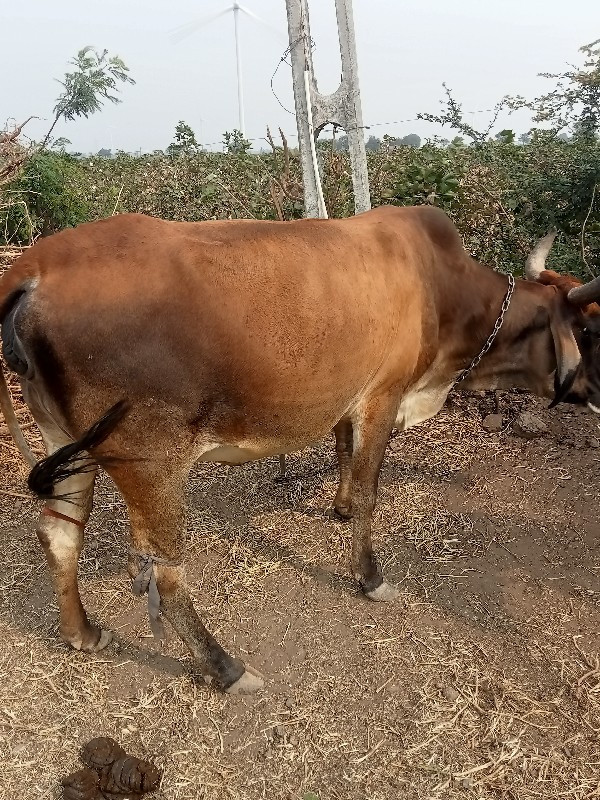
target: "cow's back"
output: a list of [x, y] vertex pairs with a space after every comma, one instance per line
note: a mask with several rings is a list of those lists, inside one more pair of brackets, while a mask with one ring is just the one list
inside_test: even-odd
[[[423, 272], [430, 269], [435, 249], [425, 228], [415, 223], [411, 210], [382, 209], [345, 220], [304, 220], [286, 223], [248, 220], [196, 223], [169, 222], [138, 215], [124, 215], [65, 231], [38, 243], [26, 256], [29, 272], [38, 270], [28, 303], [27, 334], [34, 352], [51, 354], [52, 371], [62, 373], [60, 390], [83, 397], [107, 390], [134, 401], [150, 399], [182, 408], [187, 415], [227, 413], [278, 433], [298, 415], [298, 409], [310, 407], [310, 418], [325, 431], [361, 396], [373, 381], [386, 380], [387, 363], [405, 359], [408, 372], [415, 367], [423, 316]], [[413, 341], [404, 346], [396, 337], [399, 330], [412, 332]]]

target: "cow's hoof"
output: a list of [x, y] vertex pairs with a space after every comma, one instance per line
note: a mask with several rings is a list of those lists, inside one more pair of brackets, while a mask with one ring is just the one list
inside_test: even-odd
[[98, 628], [95, 626], [91, 626], [92, 635], [84, 638], [80, 637], [73, 638], [69, 637], [63, 637], [66, 643], [75, 649], [82, 652], [91, 653], [99, 652], [109, 645], [113, 638], [112, 631]]
[[325, 517], [331, 520], [339, 522], [346, 522], [352, 520], [352, 512], [350, 508], [333, 506], [328, 506], [323, 512]]
[[113, 638], [113, 632], [105, 629], [101, 629], [99, 642], [89, 650], [86, 652], [98, 652], [102, 650], [106, 647], [112, 642]]
[[248, 667], [246, 667], [245, 671], [237, 681], [236, 681], [225, 690], [229, 694], [236, 695], [251, 694], [256, 692], [263, 688], [264, 684], [263, 678], [255, 671]]
[[396, 600], [399, 596], [399, 591], [392, 585], [384, 581], [376, 588], [368, 592], [364, 592], [366, 597], [373, 601], [380, 602], [390, 602]]
[[340, 520], [347, 521], [352, 520], [353, 514], [351, 505], [343, 505], [339, 504], [334, 506], [334, 510]]

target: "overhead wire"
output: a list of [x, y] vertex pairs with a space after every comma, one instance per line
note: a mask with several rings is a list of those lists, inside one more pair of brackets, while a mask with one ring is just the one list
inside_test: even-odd
[[[360, 128], [367, 130], [372, 128], [404, 124], [411, 122], [428, 122], [419, 117], [415, 117], [399, 120], [380, 122], [375, 122], [361, 125]], [[464, 111], [461, 113], [471, 115], [494, 112], [494, 109], [482, 109], [473, 111]], [[265, 137], [257, 136], [259, 137], [243, 137], [248, 141], [252, 142], [263, 141], [268, 141]], [[203, 147], [222, 145], [222, 142], [213, 142], [211, 143], [201, 143]], [[293, 133], [286, 133], [286, 138], [297, 138], [297, 134]], [[289, 113], [295, 116], [294, 112], [285, 109]], [[323, 130], [327, 130], [329, 126], [325, 126]], [[332, 127], [340, 128], [332, 124]]]
[[[270, 84], [271, 92], [282, 109], [294, 117], [296, 113], [284, 106], [274, 89], [274, 80], [281, 64], [286, 63], [291, 69], [291, 64], [288, 63], [287, 59], [296, 45], [305, 38], [304, 35], [301, 35], [285, 49], [276, 66], [270, 80]], [[310, 45], [312, 51], [315, 47], [314, 40], [311, 37]]]
[[[287, 60], [295, 46], [301, 41], [307, 37], [303, 34], [285, 48], [270, 78], [270, 85], [271, 91], [275, 99], [281, 108], [289, 114], [295, 117], [295, 112], [286, 107], [277, 94], [274, 87], [274, 81], [281, 64], [284, 63], [291, 68], [291, 64]], [[421, 117], [416, 117], [399, 120], [379, 122], [364, 124], [360, 127], [365, 130], [373, 128], [403, 124], [411, 122], [428, 122]], [[492, 113], [496, 109], [490, 108], [471, 111], [463, 111], [463, 114], [475, 115], [485, 113]], [[246, 141], [253, 142], [263, 141], [267, 142], [266, 137], [249, 137], [245, 136]], [[200, 147], [209, 147], [222, 146], [224, 142], [201, 143]], [[316, 42], [310, 37], [308, 45], [313, 52], [316, 48]], [[289, 138], [297, 138], [297, 134], [291, 133], [285, 135]], [[332, 127], [336, 129], [340, 126], [334, 125]], [[330, 126], [326, 126], [323, 130], [325, 130]]]

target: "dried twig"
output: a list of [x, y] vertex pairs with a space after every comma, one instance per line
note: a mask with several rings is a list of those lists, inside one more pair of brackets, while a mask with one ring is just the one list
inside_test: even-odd
[[598, 184], [596, 183], [593, 188], [591, 200], [582, 228], [581, 235], [581, 251], [582, 259], [586, 267], [592, 278], [596, 277], [587, 260], [585, 254], [585, 230], [595, 202], [595, 197]]
[[123, 190], [124, 186], [124, 182], [122, 182], [119, 192], [117, 197], [112, 211], [111, 216], [115, 215]]

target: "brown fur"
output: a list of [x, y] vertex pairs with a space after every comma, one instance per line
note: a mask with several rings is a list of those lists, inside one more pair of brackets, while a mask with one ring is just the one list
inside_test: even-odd
[[[566, 298], [570, 290], [583, 284], [580, 280], [568, 274], [563, 275], [551, 270], [543, 270], [538, 279], [538, 282], [544, 285], [555, 286]], [[600, 305], [594, 302], [580, 308], [580, 311], [587, 316], [600, 316]]]

